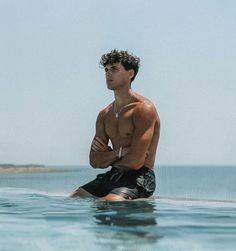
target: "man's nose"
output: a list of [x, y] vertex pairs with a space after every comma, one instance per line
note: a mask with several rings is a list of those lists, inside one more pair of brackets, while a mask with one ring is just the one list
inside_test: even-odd
[[111, 71], [107, 70], [106, 72], [106, 76], [110, 76], [111, 75]]

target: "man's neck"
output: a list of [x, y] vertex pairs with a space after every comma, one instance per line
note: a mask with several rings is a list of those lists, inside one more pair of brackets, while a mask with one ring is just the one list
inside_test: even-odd
[[115, 101], [117, 107], [122, 107], [130, 103], [132, 99], [133, 95], [133, 92], [130, 87], [128, 90], [116, 90], [114, 91]]

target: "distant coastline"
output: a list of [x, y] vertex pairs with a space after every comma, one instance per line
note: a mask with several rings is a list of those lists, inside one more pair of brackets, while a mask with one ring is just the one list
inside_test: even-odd
[[26, 173], [31, 172], [29, 173], [36, 172], [50, 172], [59, 171], [60, 169], [55, 167], [51, 167], [43, 165], [33, 164], [16, 165], [12, 164], [0, 164], [0, 173]]

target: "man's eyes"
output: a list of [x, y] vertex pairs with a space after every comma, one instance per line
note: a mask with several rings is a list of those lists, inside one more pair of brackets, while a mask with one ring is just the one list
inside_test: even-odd
[[105, 72], [108, 72], [110, 69], [111, 72], [118, 71], [118, 68], [113, 68], [109, 69], [105, 69]]

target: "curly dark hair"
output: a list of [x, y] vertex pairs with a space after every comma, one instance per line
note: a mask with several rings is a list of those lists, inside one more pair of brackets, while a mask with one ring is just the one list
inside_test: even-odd
[[140, 64], [140, 59], [137, 57], [131, 54], [130, 54], [126, 51], [119, 51], [115, 49], [116, 50], [113, 50], [109, 53], [102, 55], [100, 62], [100, 65], [103, 67], [107, 67], [105, 66], [109, 64], [111, 65], [115, 63], [121, 63], [126, 70], [134, 69], [134, 76], [131, 80], [131, 82], [134, 80], [138, 72]]

